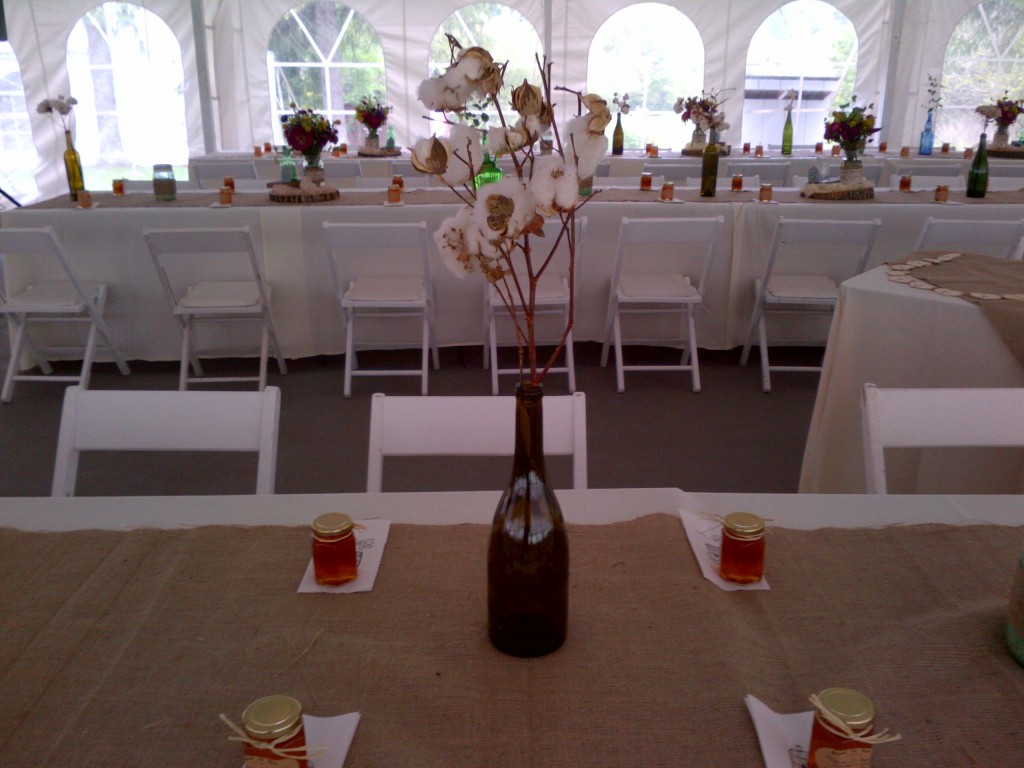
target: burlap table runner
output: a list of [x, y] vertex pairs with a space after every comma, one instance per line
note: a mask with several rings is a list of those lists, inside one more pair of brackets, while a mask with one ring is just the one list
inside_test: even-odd
[[876, 700], [879, 724], [903, 733], [904, 740], [876, 749], [875, 767], [1024, 765], [1024, 672], [1007, 653], [1002, 638], [1006, 605], [1024, 529], [987, 526], [914, 526], [869, 530], [769, 531], [767, 592], [723, 593], [701, 578], [677, 516], [657, 515], [624, 524], [571, 527], [571, 621], [568, 642], [557, 653], [534, 661], [509, 658], [492, 649], [485, 636], [485, 526], [393, 526], [374, 591], [350, 595], [296, 594], [309, 542], [304, 528], [208, 528], [183, 531], [40, 533], [0, 531], [0, 596], [4, 642], [0, 646], [0, 753], [3, 766], [239, 766], [240, 752], [217, 713], [237, 718], [248, 702], [269, 692], [293, 694], [314, 715], [363, 714], [346, 768], [450, 766], [724, 766], [761, 766], [759, 746], [741, 697], [750, 692], [778, 711], [807, 711], [806, 695], [832, 685], [854, 686]]
[[[945, 261], [915, 266], [906, 272], [922, 285], [910, 284], [926, 290], [929, 286], [960, 293], [957, 297], [978, 305], [987, 319], [1016, 358], [1024, 367], [1024, 262], [976, 254], [964, 253]], [[936, 257], [943, 258], [947, 253], [942, 251], [915, 252], [903, 263], [920, 262]]]

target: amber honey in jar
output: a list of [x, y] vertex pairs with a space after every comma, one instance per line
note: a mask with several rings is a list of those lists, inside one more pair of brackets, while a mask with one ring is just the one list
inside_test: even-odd
[[823, 150], [823, 142], [816, 142], [815, 147], [815, 153], [818, 154], [822, 154]]
[[261, 158], [263, 155], [263, 147], [259, 145], [254, 145], [253, 154], [255, 158]]
[[91, 208], [93, 205], [92, 193], [87, 190], [80, 190], [78, 193], [77, 203], [79, 208]]
[[231, 189], [233, 193], [235, 189], [235, 181], [233, 176], [224, 176], [222, 180], [222, 187], [226, 187]]
[[910, 151], [909, 147], [905, 146], [901, 146], [900, 153], [900, 158], [909, 158]]
[[941, 154], [947, 155], [950, 154], [950, 143], [944, 141], [941, 148]]
[[219, 195], [219, 204], [222, 206], [228, 206], [232, 205], [233, 195], [232, 188], [225, 186], [220, 188]]
[[935, 202], [948, 202], [949, 196], [949, 189], [948, 185], [937, 185], [935, 190], [934, 197]]
[[640, 181], [640, 190], [648, 190], [652, 189], [652, 174], [646, 172], [641, 174]]
[[905, 176], [901, 176], [899, 183], [899, 190], [902, 192], [910, 192], [912, 188], [912, 177], [908, 175], [903, 175]]
[[287, 766], [291, 768], [310, 768], [301, 705], [296, 699], [285, 695], [272, 695], [254, 701], [243, 711], [242, 724], [247, 740], [244, 745], [244, 768], [266, 768], [270, 766]]
[[399, 174], [395, 174], [392, 177], [391, 185], [392, 184], [404, 189], [404, 177]]
[[743, 178], [742, 174], [733, 174], [731, 181], [731, 190], [734, 192], [739, 192], [743, 190]]
[[886, 153], [887, 151], [887, 142], [885, 141], [881, 141], [878, 147], [878, 151], [881, 153]]
[[348, 148], [347, 143], [341, 143], [338, 147], [339, 150], [341, 155], [347, 155], [348, 153]]
[[757, 144], [755, 147], [755, 157], [763, 157], [764, 152], [763, 145]]
[[736, 583], [747, 584], [756, 582], [763, 578], [765, 549], [765, 524], [763, 518], [749, 512], [733, 512], [725, 517], [723, 523], [720, 557], [720, 574], [723, 579]]
[[974, 156], [974, 149], [971, 147], [966, 147], [963, 153], [963, 159], [972, 159]]
[[341, 157], [342, 153], [340, 147], [341, 146], [334, 146], [331, 151], [332, 157], [337, 158]]
[[771, 183], [762, 183], [759, 190], [758, 200], [761, 202], [771, 202], [773, 198], [773, 189]]
[[117, 178], [112, 180], [112, 191], [115, 196], [121, 196], [125, 195], [125, 179], [121, 178]]
[[387, 190], [387, 203], [390, 205], [395, 205], [402, 202], [402, 187], [396, 184], [390, 184]]
[[815, 718], [813, 723], [808, 751], [807, 768], [870, 768], [872, 743], [858, 740], [855, 736], [871, 736], [875, 713], [873, 702], [869, 698], [854, 690], [839, 687], [826, 689], [817, 695]]
[[660, 199], [663, 201], [670, 201], [674, 200], [674, 182], [668, 181], [663, 183], [660, 194]]
[[751, 150], [751, 146], [750, 142], [744, 142], [742, 148], [742, 154], [749, 155]]
[[315, 583], [325, 586], [339, 586], [357, 578], [357, 557], [353, 521], [348, 515], [337, 513], [326, 513], [316, 518], [312, 524], [312, 550], [314, 569]]
[[831, 155], [834, 157], [838, 157], [840, 154], [841, 149], [839, 145], [834, 145], [831, 149]]

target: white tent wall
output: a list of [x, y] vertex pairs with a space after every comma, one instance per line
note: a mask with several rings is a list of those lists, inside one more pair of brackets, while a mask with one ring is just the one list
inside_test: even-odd
[[[270, 139], [271, 109], [266, 54], [267, 41], [274, 26], [299, 0], [131, 0], [166, 21], [181, 44], [189, 150], [194, 155], [204, 153], [202, 113], [191, 7], [202, 7], [206, 50], [210, 52], [209, 85], [216, 125], [208, 128], [219, 149], [243, 149]], [[859, 40], [855, 90], [861, 102], [875, 103], [883, 130], [881, 136], [892, 144], [915, 144], [924, 117], [928, 74], [941, 73], [946, 45], [954, 28], [978, 0], [831, 0], [831, 4], [851, 20]], [[36, 174], [42, 198], [64, 192], [63, 170], [53, 160], [63, 152], [63, 138], [51, 120], [32, 109], [40, 100], [70, 91], [66, 54], [68, 36], [77, 21], [98, 0], [18, 0], [6, 4], [9, 39], [20, 66], [39, 161]], [[383, 46], [389, 103], [395, 108], [392, 121], [400, 145], [430, 133], [415, 95], [418, 83], [426, 76], [429, 40], [445, 18], [468, 2], [461, 0], [348, 0], [347, 4], [374, 26]], [[744, 90], [748, 44], [761, 23], [789, 0], [672, 0], [664, 3], [688, 16], [701, 34], [705, 48], [705, 89], [730, 89], [737, 103]], [[504, 3], [526, 16], [549, 47], [555, 84], [585, 88], [590, 43], [600, 26], [616, 12], [634, 3], [629, 0], [508, 0]], [[727, 106], [731, 126], [724, 139], [738, 142], [741, 106]]]

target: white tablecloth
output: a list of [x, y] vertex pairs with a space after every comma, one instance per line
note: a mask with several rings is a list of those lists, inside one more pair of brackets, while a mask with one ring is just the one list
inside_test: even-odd
[[[869, 382], [882, 387], [1024, 387], [1024, 371], [977, 306], [959, 298], [947, 297], [887, 280], [885, 266], [867, 272], [843, 284], [830, 335], [802, 466], [800, 491], [810, 493], [861, 493], [865, 491], [860, 413], [862, 384]], [[1024, 465], [1018, 453], [973, 451], [951, 454], [936, 450], [891, 452], [887, 466], [890, 493], [1019, 493], [1024, 487]]]

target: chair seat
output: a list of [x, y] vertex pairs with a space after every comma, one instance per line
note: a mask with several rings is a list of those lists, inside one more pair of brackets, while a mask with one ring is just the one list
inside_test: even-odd
[[422, 279], [416, 277], [394, 276], [363, 276], [352, 282], [344, 297], [345, 300], [354, 302], [367, 301], [378, 302], [382, 301], [413, 302], [425, 301], [426, 295]]
[[[562, 276], [545, 273], [538, 279], [535, 295], [535, 301], [539, 303], [547, 303], [566, 302], [569, 297], [569, 292], [567, 282]], [[495, 288], [491, 286], [490, 295], [492, 305], [504, 307], [504, 303]], [[521, 305], [522, 301], [513, 289], [512, 301], [517, 305]], [[523, 286], [524, 294], [527, 288]]]
[[[40, 312], [50, 311], [59, 312], [81, 312], [84, 308], [82, 301], [72, 284], [67, 282], [43, 282], [26, 287], [26, 289], [8, 299], [6, 303], [0, 305], [0, 311], [14, 313], [25, 310]], [[102, 283], [82, 281], [81, 286], [88, 297], [94, 300], [101, 288]]]
[[766, 300], [770, 297], [789, 300], [821, 300], [836, 301], [838, 297], [838, 287], [834, 279], [821, 275], [773, 275], [769, 280], [766, 296]]
[[668, 299], [692, 301], [700, 299], [700, 293], [693, 286], [688, 276], [676, 273], [624, 273], [620, 275], [618, 295], [620, 299], [631, 300], [657, 300]]
[[261, 302], [257, 283], [248, 281], [232, 281], [230, 282], [201, 282], [189, 287], [186, 293], [179, 302], [180, 307], [188, 309], [198, 309], [255, 307]]

